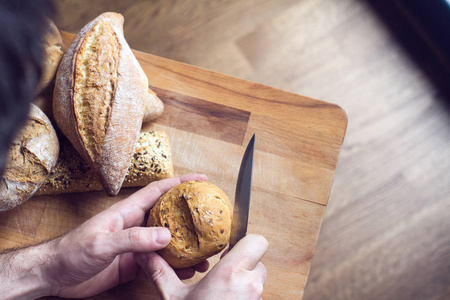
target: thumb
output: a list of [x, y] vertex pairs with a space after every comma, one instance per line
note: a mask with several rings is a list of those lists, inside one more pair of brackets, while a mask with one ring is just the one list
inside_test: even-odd
[[105, 249], [108, 249], [111, 253], [115, 255], [128, 252], [146, 252], [155, 251], [164, 248], [170, 242], [171, 234], [167, 228], [153, 227], [133, 227], [131, 228], [111, 233], [109, 235]]
[[172, 299], [175, 295], [179, 296], [183, 295], [185, 286], [178, 277], [175, 272], [161, 256], [153, 252], [148, 253], [136, 253], [134, 257], [136, 263], [140, 266], [147, 277], [151, 279], [155, 286], [162, 300], [163, 299]]

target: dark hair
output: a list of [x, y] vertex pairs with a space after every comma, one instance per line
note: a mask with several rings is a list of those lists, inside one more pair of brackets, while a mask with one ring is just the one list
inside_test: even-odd
[[49, 0], [0, 0], [0, 7], [0, 122], [0, 176], [4, 167], [9, 146], [15, 136], [22, 126], [28, 114], [30, 103], [33, 98], [41, 73], [43, 36], [48, 28], [47, 18], [51, 18], [54, 11], [53, 3]]

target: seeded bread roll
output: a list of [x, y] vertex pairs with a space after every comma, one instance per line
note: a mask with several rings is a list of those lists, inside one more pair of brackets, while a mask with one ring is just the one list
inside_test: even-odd
[[173, 188], [164, 194], [151, 210], [149, 215], [148, 226], [155, 226], [168, 228], [172, 234], [172, 238], [168, 246], [158, 252], [173, 268], [183, 268], [192, 266], [223, 250], [229, 242], [232, 217], [232, 207], [230, 201], [225, 193], [219, 188], [211, 183], [203, 181], [189, 181], [181, 184]]
[[43, 53], [44, 55], [42, 67], [42, 76], [37, 88], [37, 95], [41, 92], [52, 82], [54, 78], [60, 62], [63, 55], [63, 45], [61, 36], [57, 28], [54, 23], [50, 20], [48, 20], [48, 30], [44, 37]]
[[35, 193], [45, 180], [55, 165], [58, 157], [59, 149], [59, 142], [55, 131], [46, 115], [38, 108], [34, 105], [31, 105], [29, 116], [23, 128], [13, 142], [9, 149], [7, 164], [3, 175], [0, 179], [0, 211], [10, 210], [26, 201]]
[[129, 164], [134, 152], [134, 146], [139, 137], [145, 106], [145, 100], [148, 94], [148, 80], [146, 76], [124, 38], [123, 33], [123, 16], [115, 13], [104, 13], [86, 25], [74, 39], [64, 55], [58, 70], [53, 97], [53, 109], [54, 117], [58, 126], [74, 147], [91, 168], [109, 196], [114, 196], [119, 192], [127, 172]]
[[[167, 135], [163, 132], [142, 132], [138, 141], [135, 147], [135, 151], [127, 172], [123, 187], [144, 186], [153, 181], [160, 180], [166, 178], [173, 177], [173, 168], [170, 150]], [[55, 167], [35, 195], [49, 195], [102, 190], [102, 186], [96, 178], [91, 168], [84, 162], [80, 156], [65, 138], [61, 138], [61, 150], [59, 159]]]

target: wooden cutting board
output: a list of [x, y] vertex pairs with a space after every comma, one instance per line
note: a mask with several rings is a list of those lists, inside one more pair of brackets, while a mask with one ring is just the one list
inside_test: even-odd
[[[304, 291], [335, 171], [347, 124], [346, 113], [336, 105], [166, 59], [137, 51], [133, 51], [149, 79], [150, 85], [165, 104], [165, 112], [155, 122], [144, 124], [143, 130], [162, 130], [167, 132], [171, 146], [176, 175], [191, 173], [204, 173], [233, 199], [239, 167], [246, 146], [252, 135], [256, 132], [256, 147], [253, 176], [253, 183], [248, 232], [265, 235], [271, 245], [263, 261], [269, 273], [263, 296], [264, 299], [301, 299]], [[23, 246], [45, 240], [67, 232], [109, 206], [133, 193], [137, 189], [123, 189], [118, 196], [109, 199], [104, 192], [97, 192], [33, 198], [21, 206], [0, 215], [0, 249]], [[91, 298], [94, 299], [159, 299], [151, 281], [136, 280]], [[66, 47], [74, 35], [62, 32]], [[217, 256], [209, 260], [214, 263], [218, 260]], [[193, 280], [200, 279], [198, 274]]]

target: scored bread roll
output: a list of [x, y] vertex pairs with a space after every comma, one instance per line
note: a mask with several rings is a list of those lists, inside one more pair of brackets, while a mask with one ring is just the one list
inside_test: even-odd
[[61, 36], [55, 24], [48, 18], [48, 29], [44, 37], [43, 49], [43, 53], [42, 72], [41, 79], [37, 87], [37, 95], [41, 92], [52, 82], [55, 77], [56, 72], [60, 62], [63, 55], [63, 44]]
[[114, 196], [119, 192], [127, 172], [134, 150], [134, 146], [139, 137], [145, 106], [145, 99], [148, 93], [148, 79], [128, 45], [123, 34], [123, 16], [115, 13], [104, 13], [86, 25], [74, 39], [63, 57], [57, 73], [53, 98], [53, 112], [57, 125], [91, 168], [109, 196]]
[[150, 211], [148, 222], [148, 226], [155, 226], [168, 228], [172, 236], [169, 246], [157, 252], [174, 268], [183, 268], [192, 266], [223, 250], [229, 242], [232, 217], [232, 207], [229, 199], [225, 193], [219, 188], [211, 183], [203, 181], [189, 181], [181, 184], [171, 189], [163, 195]]
[[4, 172], [0, 180], [0, 211], [10, 210], [28, 200], [38, 189], [49, 175], [57, 160], [59, 151], [59, 142], [55, 131], [46, 115], [32, 103], [26, 123], [12, 143], [9, 149], [6, 167]]
[[[173, 177], [173, 167], [169, 143], [166, 133], [162, 132], [142, 132], [135, 146], [135, 150], [124, 181], [123, 187], [129, 187], [144, 186], [153, 181]], [[60, 156], [56, 165], [50, 174], [35, 195], [52, 195], [66, 193], [84, 192], [102, 190], [102, 186], [96, 178], [91, 168], [84, 162], [80, 156], [65, 138], [61, 138], [61, 149]]]

